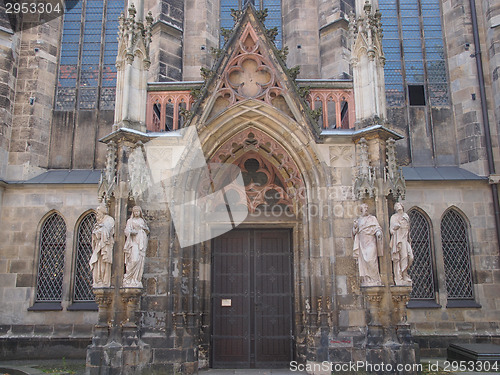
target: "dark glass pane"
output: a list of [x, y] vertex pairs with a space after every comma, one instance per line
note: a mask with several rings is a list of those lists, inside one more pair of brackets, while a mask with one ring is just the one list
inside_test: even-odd
[[441, 223], [441, 234], [445, 271], [446, 287], [448, 295], [448, 299], [473, 299], [472, 276], [469, 241], [467, 227], [463, 218], [454, 210], [450, 210], [444, 216]]
[[41, 302], [56, 302], [61, 301], [62, 295], [63, 276], [64, 266], [64, 257], [66, 246], [66, 225], [62, 217], [56, 213], [48, 217], [41, 228], [39, 249], [40, 249], [37, 280], [36, 295], [36, 301]]
[[414, 261], [409, 271], [413, 284], [411, 298], [416, 299], [435, 299], [435, 288], [433, 266], [432, 258], [431, 237], [430, 224], [423, 214], [416, 210], [410, 210], [408, 214], [410, 218], [410, 232], [411, 244], [414, 255]]
[[90, 213], [82, 220], [78, 228], [77, 237], [76, 259], [75, 266], [75, 275], [73, 293], [73, 301], [83, 302], [94, 301], [94, 296], [92, 292], [92, 280], [93, 278], [89, 264], [89, 261], [92, 254], [92, 231], [96, 221], [96, 216], [94, 213]]

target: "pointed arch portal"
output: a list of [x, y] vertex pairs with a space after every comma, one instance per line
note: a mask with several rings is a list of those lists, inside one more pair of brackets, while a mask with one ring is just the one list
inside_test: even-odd
[[[325, 174], [318, 160], [311, 132], [306, 131], [307, 127], [262, 100], [252, 99], [237, 103], [213, 118], [199, 129], [199, 137], [209, 163], [231, 163], [241, 168], [246, 190], [235, 192], [241, 201], [246, 200], [250, 215], [241, 226], [216, 238], [209, 243], [212, 275], [208, 298], [211, 302], [210, 356], [212, 368], [286, 367], [297, 355], [307, 321], [306, 306], [316, 314], [321, 313], [332, 317], [333, 273], [331, 261], [321, 262], [321, 252], [327, 256], [333, 252], [332, 230], [325, 230], [328, 222], [304, 208], [318, 203], [315, 194], [307, 194], [326, 184]], [[215, 202], [216, 206], [225, 202]]]

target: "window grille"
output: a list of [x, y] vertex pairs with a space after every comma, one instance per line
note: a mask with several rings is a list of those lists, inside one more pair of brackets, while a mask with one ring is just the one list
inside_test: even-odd
[[[252, 3], [258, 10], [268, 9], [268, 15], [265, 21], [265, 26], [270, 29], [276, 27], [278, 30], [278, 35], [276, 36], [275, 43], [277, 48], [281, 48], [282, 44], [282, 23], [281, 0], [220, 0], [220, 28], [232, 29], [234, 25], [234, 21], [231, 15], [231, 9], [240, 9], [248, 2]], [[224, 39], [222, 35], [220, 37], [220, 46], [224, 45]]]
[[441, 222], [441, 232], [446, 284], [448, 299], [473, 299], [472, 274], [471, 266], [470, 249], [466, 224], [465, 221], [459, 213], [452, 209], [446, 213]]
[[386, 59], [385, 72], [385, 78], [387, 102], [388, 106], [402, 106], [405, 102], [405, 87], [424, 85], [427, 89], [428, 96], [427, 101], [431, 106], [440, 106], [449, 105], [447, 75], [446, 70], [439, 0], [381, 0], [379, 4], [382, 15], [383, 33], [383, 48]]
[[413, 286], [411, 296], [412, 299], [425, 300], [435, 300], [435, 286], [433, 266], [432, 255], [431, 234], [430, 225], [426, 217], [416, 209], [413, 209], [408, 212], [410, 219], [410, 234], [411, 244], [414, 255], [414, 260], [409, 272], [411, 278], [413, 282]]
[[92, 292], [92, 273], [89, 265], [89, 261], [92, 253], [92, 231], [96, 222], [96, 217], [95, 213], [88, 213], [80, 223], [77, 234], [77, 240], [75, 272], [73, 299], [74, 302], [87, 302], [94, 301], [94, 296]]
[[59, 302], [62, 298], [63, 272], [64, 268], [64, 258], [66, 246], [66, 225], [63, 218], [58, 213], [53, 213], [47, 218], [42, 226], [40, 236], [40, 249], [36, 293], [36, 302]]
[[124, 0], [67, 0], [63, 28], [58, 82], [55, 105], [55, 110], [70, 111], [77, 109], [86, 110], [98, 109], [109, 110], [114, 110], [117, 71], [115, 66], [118, 44], [117, 40], [118, 24], [118, 17], [124, 9]]

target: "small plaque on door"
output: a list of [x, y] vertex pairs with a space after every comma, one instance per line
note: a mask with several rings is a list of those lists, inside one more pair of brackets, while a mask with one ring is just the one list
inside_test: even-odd
[[230, 299], [222, 299], [221, 304], [222, 307], [231, 307], [232, 305], [232, 300]]

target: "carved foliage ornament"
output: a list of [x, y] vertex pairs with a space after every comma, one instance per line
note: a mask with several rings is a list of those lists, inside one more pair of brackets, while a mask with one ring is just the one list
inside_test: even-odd
[[106, 161], [106, 165], [105, 169], [101, 175], [98, 191], [98, 196], [100, 200], [107, 201], [114, 194], [114, 190], [116, 186], [117, 169], [117, 145], [112, 141], [107, 144]]
[[394, 198], [400, 198], [403, 200], [405, 199], [406, 187], [406, 183], [401, 168], [397, 165], [396, 156], [395, 143], [395, 139], [389, 138], [386, 144], [386, 162], [387, 162], [385, 170], [386, 195], [392, 194]]
[[[133, 3], [128, 9], [129, 16], [127, 17], [122, 13], [119, 18], [119, 29], [118, 34], [119, 46], [118, 51], [125, 51], [125, 59], [128, 64], [132, 64], [136, 55], [137, 56], [142, 55], [145, 64], [145, 68], [149, 69], [150, 62], [149, 53], [149, 49], [152, 38], [152, 27], [153, 19], [151, 11], [146, 18], [146, 25], [140, 20], [136, 20], [136, 15], [137, 11]], [[119, 59], [116, 64], [118, 69], [122, 68], [124, 61], [123, 59]]]
[[262, 53], [262, 47], [255, 32], [249, 22], [239, 41], [235, 52], [223, 74], [222, 79], [216, 91], [216, 97], [226, 99], [229, 105], [232, 105], [239, 101], [247, 99], [255, 99], [264, 101], [272, 106], [272, 100], [277, 97], [283, 94], [284, 90], [278, 81], [275, 72], [267, 58]]
[[373, 11], [372, 6], [367, 0], [364, 6], [364, 14], [356, 18], [355, 12], [351, 12], [349, 16], [349, 35], [351, 42], [353, 54], [354, 58], [361, 49], [365, 49], [369, 57], [372, 61], [377, 54], [379, 58], [384, 64], [385, 60], [381, 44], [382, 38], [382, 31], [381, 14], [379, 10]]
[[355, 184], [354, 188], [357, 199], [369, 198], [373, 198], [376, 194], [374, 169], [370, 165], [368, 147], [367, 141], [363, 138], [361, 138], [357, 146], [358, 156], [357, 175], [355, 180]]

